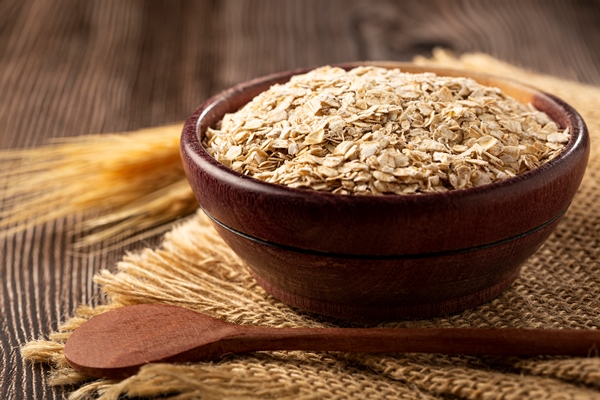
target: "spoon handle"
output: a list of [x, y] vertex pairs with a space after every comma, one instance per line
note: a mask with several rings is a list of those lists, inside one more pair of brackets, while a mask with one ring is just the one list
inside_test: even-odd
[[559, 355], [588, 356], [600, 347], [600, 331], [592, 330], [548, 329], [530, 329], [428, 328], [323, 328], [319, 329], [301, 328], [279, 328], [245, 327], [244, 332], [235, 338], [239, 340], [240, 347], [235, 352], [243, 352], [267, 350], [305, 350], [378, 353], [387, 352], [430, 353], [452, 354], [489, 355]]

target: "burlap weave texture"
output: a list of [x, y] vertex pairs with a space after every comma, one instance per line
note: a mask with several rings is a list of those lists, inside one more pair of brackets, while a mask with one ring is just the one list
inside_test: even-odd
[[[140, 396], [170, 395], [174, 398], [275, 398], [446, 399], [450, 398], [487, 399], [600, 399], [600, 358], [538, 357], [484, 357], [405, 354], [367, 355], [336, 353], [278, 352], [231, 356], [217, 362], [186, 365], [152, 365], [144, 367], [137, 375], [123, 381], [88, 381], [67, 366], [62, 353], [62, 344], [72, 330], [91, 316], [113, 308], [136, 303], [162, 302], [184, 306], [234, 323], [273, 326], [348, 326], [348, 323], [300, 311], [275, 300], [256, 284], [241, 262], [209, 226], [208, 219], [199, 213], [166, 235], [163, 246], [125, 257], [115, 273], [104, 271], [95, 278], [109, 298], [107, 306], [80, 309], [79, 315], [65, 323], [61, 332], [51, 335], [49, 339], [28, 344], [28, 358], [53, 363], [55, 384], [86, 382], [72, 394], [72, 398], [95, 397], [114, 399], [121, 395]], [[438, 51], [432, 59], [419, 59], [415, 62], [463, 68], [512, 77], [559, 96], [576, 108], [587, 123], [592, 141], [590, 163], [580, 190], [561, 223], [543, 247], [524, 264], [521, 276], [509, 290], [487, 304], [452, 316], [427, 320], [385, 322], [378, 327], [518, 327], [600, 329], [600, 154], [600, 89], [525, 71], [480, 54], [465, 55], [458, 59]]]

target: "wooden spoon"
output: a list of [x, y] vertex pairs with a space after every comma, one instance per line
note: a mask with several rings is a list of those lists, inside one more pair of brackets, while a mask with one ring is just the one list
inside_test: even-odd
[[267, 350], [297, 350], [363, 352], [406, 352], [483, 355], [567, 355], [588, 356], [600, 346], [600, 330], [538, 329], [386, 328], [276, 328], [236, 325], [180, 307], [160, 304], [142, 304], [117, 309], [93, 317], [74, 331], [65, 345], [64, 353], [69, 364], [77, 370], [92, 377], [123, 378], [133, 374], [144, 364], [158, 362], [185, 362], [214, 360], [226, 354]]

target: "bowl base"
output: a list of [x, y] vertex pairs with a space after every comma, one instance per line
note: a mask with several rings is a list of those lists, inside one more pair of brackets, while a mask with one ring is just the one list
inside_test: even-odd
[[435, 317], [459, 312], [488, 302], [509, 288], [519, 275], [520, 268], [503, 280], [483, 290], [460, 297], [448, 299], [440, 302], [421, 304], [398, 304], [386, 306], [374, 305], [339, 304], [311, 298], [286, 291], [265, 280], [250, 268], [248, 268], [252, 275], [260, 286], [272, 296], [285, 303], [303, 310], [316, 313], [344, 319], [357, 320], [385, 320], [415, 318], [419, 319]]

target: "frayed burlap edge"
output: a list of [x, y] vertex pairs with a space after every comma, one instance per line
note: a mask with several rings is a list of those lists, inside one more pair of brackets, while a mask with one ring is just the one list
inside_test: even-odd
[[[403, 354], [399, 355], [364, 355], [333, 353], [277, 352], [228, 357], [218, 362], [183, 365], [147, 365], [136, 375], [122, 381], [89, 380], [69, 367], [61, 350], [71, 331], [91, 317], [110, 309], [138, 303], [162, 302], [194, 309], [235, 323], [276, 326], [346, 326], [344, 322], [302, 312], [276, 301], [259, 288], [234, 253], [220, 240], [203, 215], [198, 214], [169, 233], [160, 248], [126, 256], [115, 274], [104, 270], [94, 278], [108, 297], [107, 305], [94, 308], [81, 306], [75, 315], [45, 340], [32, 341], [21, 350], [25, 359], [52, 364], [50, 382], [57, 385], [78, 384], [80, 388], [70, 393], [70, 399], [116, 399], [120, 396], [165, 396], [176, 399], [203, 398], [289, 398], [300, 399], [325, 398], [373, 398], [436, 399], [445, 398], [494, 399], [517, 398], [561, 399], [572, 398], [589, 399], [600, 398], [600, 359], [557, 357], [511, 358]], [[524, 266], [522, 275], [508, 291], [489, 303], [453, 316], [428, 320], [388, 322], [379, 326], [421, 326], [528, 327], [600, 329], [600, 190], [598, 175], [600, 164], [597, 147], [593, 146], [589, 168], [581, 188], [572, 206], [551, 238]], [[583, 114], [595, 144], [600, 130], [600, 89], [525, 71], [481, 54], [467, 54], [458, 59], [445, 52], [435, 51], [433, 59], [417, 59], [417, 63], [463, 68], [510, 76], [562, 97]]]

